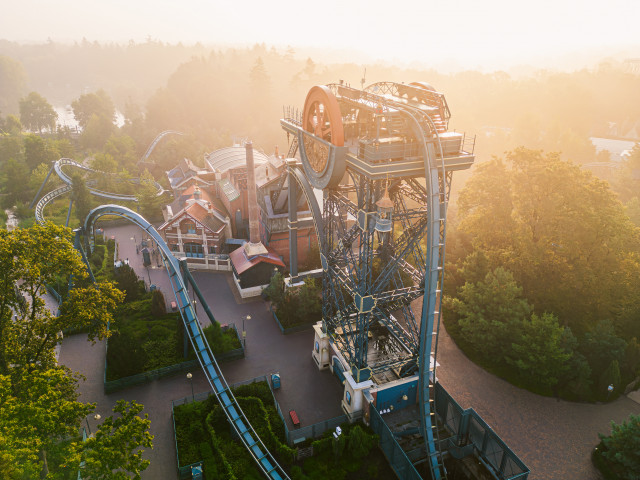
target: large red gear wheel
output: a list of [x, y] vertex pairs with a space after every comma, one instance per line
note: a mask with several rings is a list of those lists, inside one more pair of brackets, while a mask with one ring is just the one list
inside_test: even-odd
[[[336, 98], [328, 87], [324, 86], [315, 86], [310, 89], [305, 101], [303, 113], [303, 128], [317, 137], [328, 142], [340, 147], [344, 145], [344, 129], [339, 105]], [[326, 166], [327, 158], [323, 158], [319, 155], [313, 155], [312, 152], [308, 152], [310, 165], [317, 172], [322, 172]]]

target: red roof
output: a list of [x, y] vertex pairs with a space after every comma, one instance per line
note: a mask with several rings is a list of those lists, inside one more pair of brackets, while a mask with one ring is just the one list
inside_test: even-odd
[[268, 246], [266, 246], [268, 253], [267, 255], [258, 255], [250, 259], [246, 256], [244, 247], [241, 247], [231, 252], [230, 257], [232, 263], [238, 275], [240, 275], [256, 265], [263, 262], [279, 266], [284, 268], [285, 265], [273, 249]]
[[170, 219], [160, 226], [158, 230], [163, 231], [176, 221], [179, 217], [187, 216], [197, 221], [210, 231], [214, 233], [219, 232], [227, 225], [214, 215], [210, 213], [207, 209], [198, 203], [194, 202], [175, 215]]

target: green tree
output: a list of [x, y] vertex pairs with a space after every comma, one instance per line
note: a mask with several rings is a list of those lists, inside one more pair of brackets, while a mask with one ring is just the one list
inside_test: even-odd
[[512, 344], [513, 355], [506, 360], [516, 367], [522, 377], [533, 384], [548, 388], [556, 385], [563, 376], [567, 373], [572, 352], [565, 351], [562, 343], [565, 327], [560, 326], [556, 317], [551, 314], [544, 314], [539, 317], [533, 313], [530, 320], [522, 321], [520, 335]]
[[604, 320], [597, 323], [591, 331], [587, 332], [580, 346], [580, 350], [588, 360], [593, 372], [593, 376], [594, 380], [599, 380], [603, 372], [613, 361], [620, 362], [624, 356], [626, 345], [625, 340], [617, 336], [613, 323], [609, 320]]
[[360, 460], [367, 456], [372, 447], [377, 443], [377, 436], [373, 435], [368, 435], [359, 425], [355, 425], [349, 432], [347, 442], [347, 453], [353, 458]]
[[[60, 471], [66, 463], [79, 465], [78, 456], [74, 443], [60, 443], [65, 439], [76, 435], [82, 419], [94, 409], [94, 405], [77, 402], [76, 379], [61, 367], [55, 367], [48, 369], [35, 369], [27, 376], [19, 377], [13, 372], [9, 375], [0, 375], [0, 436], [8, 440], [7, 454], [12, 456], [19, 478], [43, 478], [49, 473], [50, 467]], [[63, 449], [64, 465], [48, 465], [47, 453], [54, 445]]]
[[631, 415], [626, 421], [620, 424], [611, 423], [612, 432], [610, 436], [599, 435], [604, 448], [601, 454], [613, 467], [620, 478], [626, 480], [637, 480], [640, 476], [640, 416]]
[[630, 280], [640, 268], [640, 263], [628, 259], [640, 250], [640, 236], [609, 186], [575, 165], [561, 160], [558, 155], [518, 148], [506, 154], [506, 160], [494, 160], [481, 165], [459, 195], [460, 234], [466, 237], [470, 249], [453, 259], [457, 263], [452, 280], [459, 282], [457, 288], [467, 280], [457, 274], [466, 256], [476, 251], [482, 251], [492, 269], [502, 265], [511, 272], [529, 302], [535, 306], [537, 315], [547, 312], [555, 314], [561, 324], [568, 326], [580, 337], [601, 318], [615, 318], [622, 312], [618, 305], [625, 305], [636, 290]]
[[24, 153], [27, 166], [32, 170], [42, 163], [48, 163], [61, 157], [54, 143], [48, 140], [46, 140], [34, 134], [24, 136]]
[[279, 305], [282, 303], [285, 293], [284, 279], [283, 275], [279, 271], [272, 276], [268, 287], [263, 291], [268, 297], [274, 305]]
[[54, 132], [58, 115], [53, 108], [44, 97], [35, 92], [31, 92], [27, 97], [21, 99], [19, 103], [20, 115], [21, 124], [31, 131], [37, 131], [39, 134], [44, 129]]
[[162, 316], [166, 314], [166, 305], [164, 296], [160, 290], [157, 289], [153, 291], [152, 296], [151, 312], [153, 316], [158, 317]]
[[116, 283], [119, 289], [125, 292], [127, 302], [131, 302], [138, 299], [144, 291], [144, 282], [139, 278], [135, 272], [129, 265], [123, 264], [115, 270], [115, 277]]
[[121, 168], [126, 168], [130, 170], [135, 169], [138, 158], [137, 160], [135, 141], [128, 135], [111, 135], [105, 144], [103, 152], [113, 157]]
[[602, 374], [599, 383], [599, 396], [604, 397], [606, 391], [607, 393], [607, 397], [608, 399], [610, 394], [608, 391], [609, 386], [613, 385], [614, 389], [613, 391], [617, 394], [621, 387], [621, 375], [618, 360], [612, 360], [608, 367]]
[[115, 108], [110, 96], [102, 89], [94, 93], [85, 94], [81, 95], [78, 99], [73, 101], [71, 105], [75, 118], [81, 128], [85, 130], [93, 116], [104, 119], [109, 123], [113, 125], [115, 118]]
[[27, 81], [27, 75], [21, 63], [7, 56], [0, 55], [0, 110], [4, 112], [13, 113], [17, 113], [19, 100], [24, 93]]
[[9, 208], [13, 206], [18, 202], [30, 200], [31, 192], [24, 187], [28, 184], [30, 171], [24, 163], [12, 158], [11, 158], [1, 167], [0, 176], [0, 185], [2, 185], [2, 190], [5, 195], [2, 201], [4, 207]]
[[142, 215], [149, 219], [154, 219], [160, 217], [162, 213], [162, 208], [165, 202], [165, 198], [164, 195], [158, 195], [158, 190], [154, 179], [147, 169], [145, 169], [139, 178], [139, 188], [136, 196], [139, 204]]
[[82, 225], [92, 206], [91, 195], [86, 185], [85, 180], [78, 172], [72, 176], [72, 196], [75, 208], [75, 215], [80, 225]]
[[82, 459], [85, 463], [81, 468], [82, 478], [89, 480], [124, 480], [132, 478], [139, 480], [142, 472], [149, 466], [150, 462], [141, 458], [145, 448], [152, 448], [153, 435], [149, 433], [150, 422], [146, 413], [143, 418], [138, 415], [144, 407], [134, 401], [130, 403], [124, 400], [118, 400], [112, 411], [119, 416], [109, 416], [99, 427], [94, 436], [87, 439], [82, 446]]
[[307, 278], [297, 293], [296, 292], [298, 308], [297, 314], [300, 319], [317, 319], [317, 321], [321, 321], [322, 309], [322, 298], [321, 287], [315, 279]]
[[625, 205], [625, 207], [627, 214], [636, 227], [640, 227], [640, 198], [636, 196], [630, 199]]
[[22, 125], [18, 117], [14, 115], [8, 115], [6, 118], [2, 127], [3, 131], [11, 135], [18, 135], [22, 130]]
[[573, 399], [585, 400], [591, 396], [591, 392], [590, 388], [592, 383], [591, 376], [591, 369], [587, 360], [578, 349], [578, 340], [573, 334], [570, 328], [566, 327], [563, 332], [562, 345], [564, 351], [573, 353], [567, 364], [567, 368], [564, 374], [560, 379], [558, 390]]
[[82, 131], [81, 143], [85, 148], [97, 150], [103, 148], [105, 144], [112, 134], [115, 128], [112, 121], [105, 116], [100, 116], [94, 113], [88, 120]]
[[[71, 230], [48, 223], [44, 226], [36, 225], [28, 229], [19, 229], [9, 232], [0, 230], [0, 374], [8, 374], [9, 370], [17, 372], [30, 372], [37, 368], [46, 368], [55, 366], [54, 346], [59, 342], [58, 332], [66, 328], [89, 328], [91, 338], [104, 338], [106, 334], [106, 323], [114, 320], [110, 312], [124, 296], [109, 283], [101, 283], [84, 287], [81, 282], [87, 275], [85, 266], [71, 242]], [[59, 314], [49, 311], [42, 297], [46, 292], [46, 284], [55, 284], [58, 278], [67, 279], [72, 274], [77, 286], [62, 305]]]
[[18, 133], [10, 135], [4, 135], [0, 136], [0, 158], [4, 161], [11, 159], [17, 160], [23, 163], [24, 156], [23, 149], [24, 148], [22, 139], [18, 131]]
[[457, 298], [447, 300], [449, 307], [456, 313], [463, 338], [485, 359], [493, 359], [498, 362], [510, 353], [512, 341], [520, 331], [523, 320], [531, 315], [531, 308], [526, 299], [522, 298], [522, 288], [517, 285], [511, 273], [499, 267], [493, 271], [487, 274], [484, 280], [476, 283], [467, 283], [459, 290]]

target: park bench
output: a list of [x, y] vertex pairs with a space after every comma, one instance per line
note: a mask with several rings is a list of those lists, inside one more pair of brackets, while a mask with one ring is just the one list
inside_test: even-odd
[[296, 414], [295, 410], [290, 410], [289, 413], [290, 416], [293, 424], [296, 427], [300, 426], [300, 422], [297, 413]]

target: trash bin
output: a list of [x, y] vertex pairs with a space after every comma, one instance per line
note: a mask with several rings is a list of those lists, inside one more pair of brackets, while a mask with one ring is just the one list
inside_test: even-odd
[[280, 375], [279, 373], [275, 373], [271, 375], [271, 379], [272, 387], [274, 390], [277, 389], [279, 389], [281, 385]]
[[201, 464], [197, 464], [199, 465], [195, 465], [191, 466], [192, 479], [195, 480], [202, 480], [203, 478], [203, 469]]

